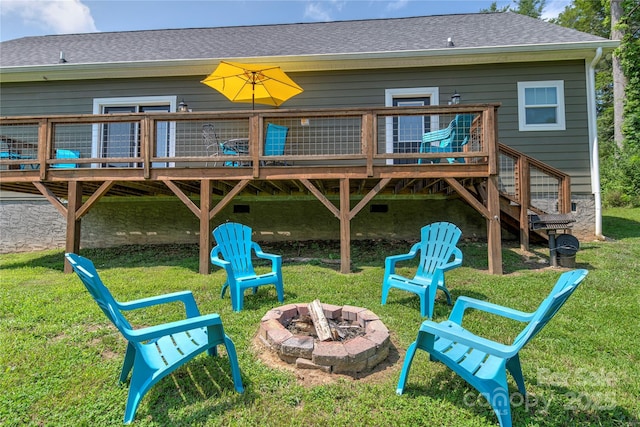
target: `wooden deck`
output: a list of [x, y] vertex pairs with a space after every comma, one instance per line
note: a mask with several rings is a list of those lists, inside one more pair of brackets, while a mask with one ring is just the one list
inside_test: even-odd
[[[186, 205], [200, 221], [200, 273], [210, 273], [209, 253], [212, 243], [211, 220], [237, 196], [264, 194], [290, 196], [301, 195], [316, 197], [340, 222], [341, 272], [350, 272], [350, 222], [375, 196], [382, 193], [419, 195], [453, 190], [487, 220], [489, 272], [502, 274], [501, 236], [501, 195], [499, 186], [506, 184], [502, 197], [526, 208], [507, 213], [519, 223], [521, 238], [528, 242], [527, 212], [535, 207], [530, 206], [530, 159], [497, 143], [496, 104], [443, 107], [338, 109], [324, 110], [269, 110], [238, 112], [160, 113], [26, 117], [4, 117], [0, 119], [0, 139], [3, 155], [0, 159], [0, 189], [44, 195], [67, 219], [66, 252], [79, 251], [81, 218], [103, 197], [125, 195], [143, 196], [174, 195]], [[401, 131], [416, 134], [445, 127], [455, 115], [464, 113], [475, 114], [470, 140], [459, 153], [420, 153], [420, 140], [402, 144]], [[264, 139], [267, 122], [288, 127], [285, 153], [277, 156], [264, 156]], [[557, 180], [558, 207], [566, 213], [570, 207], [569, 177], [545, 165], [535, 164]], [[246, 147], [233, 155], [210, 147], [229, 140], [242, 140]], [[513, 167], [508, 176], [499, 177], [499, 165], [504, 156]], [[78, 157], [69, 159], [62, 152], [75, 152]], [[339, 197], [338, 206], [332, 202], [333, 196]], [[419, 131], [407, 126], [419, 124]]]

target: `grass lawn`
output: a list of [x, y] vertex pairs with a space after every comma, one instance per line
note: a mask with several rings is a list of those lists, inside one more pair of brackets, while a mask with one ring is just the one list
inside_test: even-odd
[[[246, 295], [244, 311], [233, 314], [228, 296], [223, 300], [218, 297], [225, 273], [217, 268], [209, 277], [198, 274], [198, 254], [196, 246], [124, 247], [106, 250], [80, 250], [80, 254], [93, 260], [103, 280], [117, 299], [122, 301], [187, 289], [193, 291], [202, 313], [219, 312], [227, 333], [235, 342], [246, 392], [234, 393], [227, 358], [209, 358], [203, 354], [157, 384], [143, 399], [133, 424], [155, 426], [220, 425], [259, 426], [487, 426], [498, 425], [492, 409], [464, 381], [442, 365], [429, 361], [427, 353], [417, 352], [404, 395], [396, 396], [395, 390], [406, 348], [415, 338], [421, 320], [418, 296], [392, 289], [386, 306], [379, 305], [385, 256], [408, 251], [411, 242], [353, 242], [353, 274], [341, 275], [335, 265], [318, 259], [339, 259], [339, 246], [309, 242], [262, 246], [265, 251], [278, 251], [284, 255], [285, 303], [306, 303], [318, 298], [326, 304], [364, 306], [375, 312], [391, 331], [393, 347], [389, 359], [372, 373], [359, 378], [321, 375], [313, 370], [296, 372], [270, 363], [254, 340], [262, 315], [278, 304], [273, 287], [261, 287], [257, 295]], [[0, 255], [0, 425], [12, 426], [23, 425], [121, 425], [128, 388], [117, 384], [126, 343], [95, 304], [75, 274], [63, 274], [62, 250]], [[603, 226], [607, 241], [581, 242], [576, 267], [589, 269], [589, 275], [551, 322], [520, 354], [529, 397], [526, 402], [513, 398], [513, 420], [515, 426], [593, 425], [612, 426], [640, 425], [640, 337], [638, 315], [640, 311], [640, 209], [604, 210]], [[515, 244], [504, 248], [505, 275], [497, 276], [487, 274], [486, 243], [466, 242], [460, 246], [464, 255], [463, 267], [447, 273], [447, 282], [454, 299], [463, 294], [526, 311], [534, 311], [564, 269], [547, 267], [538, 260], [549, 258], [546, 246], [533, 248], [533, 256], [522, 254]], [[475, 332], [508, 343], [518, 332], [520, 326], [473, 312], [466, 318]], [[180, 319], [184, 311], [177, 304], [136, 313], [128, 318], [136, 325], [150, 325]], [[433, 320], [445, 320], [450, 311], [440, 293]], [[407, 263], [402, 271], [408, 275], [413, 267]], [[511, 391], [517, 391], [510, 377]]]

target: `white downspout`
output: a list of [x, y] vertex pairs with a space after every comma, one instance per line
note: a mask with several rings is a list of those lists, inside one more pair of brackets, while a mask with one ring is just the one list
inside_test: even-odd
[[597, 126], [597, 121], [595, 91], [595, 67], [602, 56], [602, 47], [596, 49], [595, 55], [591, 63], [586, 66], [587, 98], [588, 126], [591, 167], [591, 179], [592, 193], [594, 194], [595, 212], [595, 236], [599, 239], [604, 239], [602, 232], [602, 209], [600, 179], [599, 158], [599, 150]]

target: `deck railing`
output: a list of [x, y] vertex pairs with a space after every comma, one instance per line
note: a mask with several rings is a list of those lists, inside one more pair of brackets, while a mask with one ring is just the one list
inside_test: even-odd
[[[31, 117], [0, 117], [0, 173], [6, 176], [37, 175], [44, 180], [53, 175], [73, 170], [77, 173], [87, 169], [107, 169], [144, 170], [144, 178], [149, 178], [153, 170], [171, 168], [203, 168], [221, 171], [227, 167], [253, 168], [253, 174], [257, 176], [261, 167], [335, 167], [365, 166], [370, 173], [375, 166], [446, 164], [479, 164], [495, 170], [497, 147], [495, 124], [495, 105], [470, 105], [451, 107], [414, 107], [314, 110], [279, 110], [234, 112], [152, 113]], [[460, 113], [473, 118], [464, 143], [452, 144], [453, 152], [442, 149], [431, 149], [442, 142], [438, 141], [423, 143], [422, 138], [425, 133], [446, 129]], [[264, 144], [269, 123], [286, 128], [284, 151], [276, 153]]]
[[[4, 181], [63, 180], [88, 178], [93, 176], [149, 179], [155, 171], [169, 177], [179, 169], [190, 169], [189, 177], [227, 177], [242, 170], [258, 178], [264, 167], [282, 168], [277, 176], [294, 179], [302, 173], [306, 176], [314, 172], [364, 170], [364, 176], [372, 176], [374, 168], [392, 167], [401, 174], [404, 166], [412, 168], [410, 174], [429, 170], [430, 165], [455, 166], [449, 177], [484, 176], [499, 173], [499, 188], [502, 195], [534, 213], [568, 213], [571, 209], [570, 179], [568, 175], [497, 142], [495, 123], [496, 104], [440, 107], [397, 107], [393, 108], [247, 111], [239, 112], [153, 113], [0, 118], [0, 175]], [[445, 130], [457, 117], [471, 117], [465, 142], [451, 152], [437, 147], [440, 141], [422, 143], [425, 133]], [[269, 123], [285, 129], [283, 150], [275, 151], [266, 145]], [[440, 166], [438, 176], [448, 173]]]
[[533, 213], [571, 213], [571, 200], [570, 179], [569, 175], [544, 163], [523, 154], [507, 146], [500, 144], [500, 168], [499, 179], [500, 185], [499, 189], [502, 195], [521, 206], [525, 206], [527, 210]]

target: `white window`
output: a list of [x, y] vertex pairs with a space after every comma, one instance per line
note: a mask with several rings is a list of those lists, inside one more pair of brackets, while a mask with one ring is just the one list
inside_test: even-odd
[[[438, 129], [439, 119], [439, 115], [433, 115], [429, 116], [411, 116], [387, 117], [386, 122], [386, 153], [403, 153], [418, 152], [419, 146], [422, 140], [423, 133], [433, 129]], [[439, 91], [437, 87], [424, 87], [422, 88], [407, 88], [385, 89], [385, 106], [414, 106], [439, 105]], [[396, 160], [395, 163], [408, 163], [408, 161]], [[394, 164], [393, 159], [388, 159], [387, 164]]]
[[[94, 125], [94, 131], [92, 149], [92, 157], [136, 157], [140, 155], [139, 138], [139, 131], [136, 125], [128, 123], [108, 123], [100, 126]], [[151, 96], [144, 97], [96, 98], [93, 102], [93, 114], [111, 114], [160, 111], [165, 112], [176, 112], [177, 96]], [[175, 122], [157, 122], [156, 135], [156, 157], [175, 157]], [[119, 163], [106, 165], [116, 167], [137, 166], [132, 163]], [[172, 164], [154, 163], [154, 166], [172, 166]]]
[[564, 82], [560, 80], [555, 81], [518, 82], [518, 104], [519, 126], [519, 131], [536, 131], [565, 130]]

